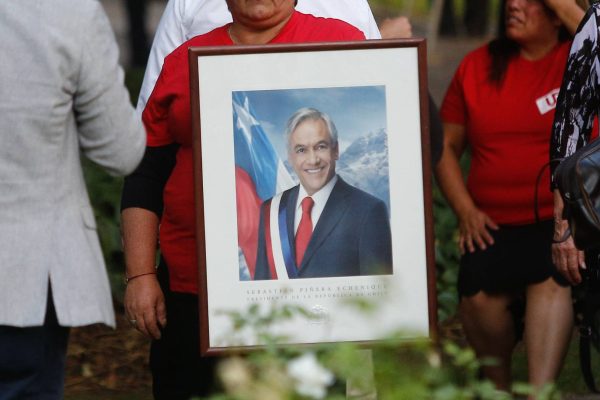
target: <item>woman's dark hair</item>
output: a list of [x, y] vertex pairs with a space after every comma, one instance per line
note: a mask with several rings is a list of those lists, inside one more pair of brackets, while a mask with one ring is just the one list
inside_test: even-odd
[[[514, 41], [510, 39], [506, 36], [505, 19], [505, 0], [504, 0], [500, 9], [499, 22], [499, 28], [498, 37], [489, 43], [488, 47], [488, 51], [491, 57], [491, 62], [488, 73], [488, 81], [497, 85], [502, 83], [510, 61], [519, 54], [519, 45]], [[559, 41], [565, 41], [570, 39], [571, 37], [565, 27], [561, 26], [559, 33]]]

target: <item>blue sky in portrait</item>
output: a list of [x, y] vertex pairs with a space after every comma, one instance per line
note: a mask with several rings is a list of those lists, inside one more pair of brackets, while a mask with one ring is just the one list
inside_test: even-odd
[[338, 130], [338, 138], [342, 152], [356, 139], [369, 133], [374, 132], [386, 127], [385, 86], [359, 86], [357, 87], [346, 87], [244, 91], [236, 92], [248, 97], [250, 105], [277, 152], [284, 157], [287, 153], [284, 134], [286, 121], [298, 109], [304, 107], [312, 107], [328, 114], [334, 122]]

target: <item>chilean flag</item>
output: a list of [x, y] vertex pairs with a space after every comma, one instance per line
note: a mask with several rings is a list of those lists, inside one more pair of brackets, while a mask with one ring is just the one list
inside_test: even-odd
[[254, 275], [256, 259], [260, 208], [262, 202], [272, 197], [276, 194], [293, 186], [294, 182], [257, 119], [244, 92], [233, 92], [233, 114], [236, 184], [237, 219], [238, 227], [238, 244], [242, 251], [252, 280]]

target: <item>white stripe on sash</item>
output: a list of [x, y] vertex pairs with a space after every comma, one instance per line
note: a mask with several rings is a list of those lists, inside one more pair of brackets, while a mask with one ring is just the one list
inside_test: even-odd
[[282, 251], [279, 224], [279, 208], [281, 199], [283, 192], [281, 192], [273, 197], [271, 201], [270, 216], [270, 228], [272, 251], [276, 272], [279, 280], [289, 280], [289, 278], [285, 264]]

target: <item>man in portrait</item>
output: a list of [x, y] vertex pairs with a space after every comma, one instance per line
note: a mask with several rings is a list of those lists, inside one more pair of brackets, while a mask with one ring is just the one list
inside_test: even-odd
[[301, 183], [264, 202], [261, 207], [258, 240], [255, 280], [331, 277], [392, 274], [391, 232], [387, 208], [383, 201], [347, 183], [337, 175], [335, 169], [339, 154], [338, 134], [335, 125], [328, 115], [313, 108], [302, 108], [294, 113], [288, 121], [286, 129], [288, 160]]

